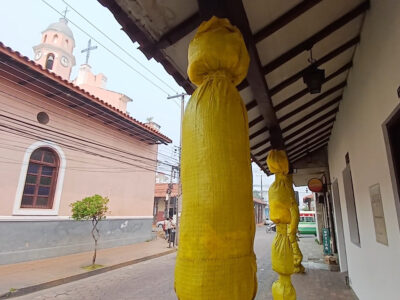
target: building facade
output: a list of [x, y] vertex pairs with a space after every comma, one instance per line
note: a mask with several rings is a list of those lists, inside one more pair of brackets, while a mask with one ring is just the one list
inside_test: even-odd
[[106, 90], [88, 81], [81, 82], [94, 86], [90, 94], [86, 91], [68, 81], [71, 68], [75, 63], [72, 53], [74, 45], [73, 36], [65, 20], [61, 19], [44, 31], [41, 43], [34, 48], [36, 63], [0, 44], [0, 138], [2, 142], [0, 148], [0, 189], [2, 193], [2, 203], [0, 210], [0, 264], [4, 264], [62, 255], [90, 250], [93, 244], [90, 234], [90, 222], [71, 221], [71, 203], [96, 193], [109, 198], [109, 213], [104, 221], [100, 222], [100, 247], [111, 247], [149, 240], [151, 236], [151, 229], [158, 144], [171, 141], [159, 132], [132, 118], [126, 112], [126, 103], [131, 100], [124, 95]]
[[254, 207], [255, 223], [258, 224], [262, 224], [265, 222], [266, 214], [265, 216], [265, 211], [267, 204], [264, 200], [255, 198], [253, 198]]
[[[154, 224], [159, 221], [166, 219], [168, 217], [173, 218], [177, 211], [177, 201], [179, 189], [178, 188], [178, 184], [174, 183], [168, 184], [170, 183], [156, 183], [155, 186], [154, 198], [153, 215]], [[157, 177], [160, 179], [160, 176]]]

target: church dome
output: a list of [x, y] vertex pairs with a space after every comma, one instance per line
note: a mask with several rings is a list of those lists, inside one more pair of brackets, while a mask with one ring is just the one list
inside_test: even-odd
[[64, 18], [60, 18], [58, 22], [50, 24], [46, 30], [44, 31], [53, 30], [62, 33], [67, 36], [73, 39], [75, 39], [71, 30], [68, 26], [67, 23], [69, 22]]

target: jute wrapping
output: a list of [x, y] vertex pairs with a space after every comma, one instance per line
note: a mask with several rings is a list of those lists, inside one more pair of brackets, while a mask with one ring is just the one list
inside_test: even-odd
[[225, 19], [213, 18], [201, 24], [189, 47], [188, 57], [189, 61], [188, 74], [190, 79], [197, 87], [186, 108], [183, 123], [182, 168], [183, 208], [181, 219], [180, 239], [175, 272], [175, 288], [178, 298], [182, 300], [219, 299], [239, 300], [254, 299], [257, 290], [256, 269], [256, 261], [253, 249], [255, 226], [252, 196], [252, 181], [248, 134], [248, 122], [246, 108], [235, 86], [245, 78], [249, 62], [249, 57], [241, 33]]
[[272, 294], [274, 300], [292, 300], [296, 299], [296, 293], [290, 278], [294, 271], [294, 266], [293, 249], [288, 234], [288, 225], [291, 221], [291, 212], [293, 193], [292, 181], [288, 175], [289, 167], [288, 160], [285, 151], [281, 150], [271, 150], [267, 158], [267, 163], [270, 171], [275, 174], [275, 180], [269, 189], [270, 219], [276, 224], [277, 232], [272, 244], [271, 256], [272, 264], [272, 269], [279, 274], [279, 279], [272, 284]]

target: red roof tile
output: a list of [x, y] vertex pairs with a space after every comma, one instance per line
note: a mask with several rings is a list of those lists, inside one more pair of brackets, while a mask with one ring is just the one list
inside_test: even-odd
[[[154, 197], [156, 197], [165, 198], [168, 188], [168, 183], [156, 183], [155, 186], [155, 190]], [[171, 193], [171, 197], [176, 197], [178, 194], [178, 184], [173, 184], [172, 192]]]

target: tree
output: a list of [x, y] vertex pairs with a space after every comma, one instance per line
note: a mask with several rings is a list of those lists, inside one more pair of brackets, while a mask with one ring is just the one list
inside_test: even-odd
[[99, 221], [106, 218], [106, 214], [108, 210], [108, 205], [109, 199], [96, 194], [90, 197], [87, 197], [82, 200], [74, 202], [70, 205], [72, 208], [72, 218], [75, 220], [91, 220], [92, 224], [92, 229], [91, 233], [95, 243], [94, 254], [92, 260], [92, 265], [96, 264], [95, 263], [97, 251], [97, 246], [98, 240], [100, 236], [99, 230], [97, 227]]

